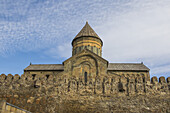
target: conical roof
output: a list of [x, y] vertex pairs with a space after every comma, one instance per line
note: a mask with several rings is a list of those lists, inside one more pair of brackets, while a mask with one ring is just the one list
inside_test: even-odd
[[81, 30], [76, 36], [74, 39], [76, 39], [83, 36], [89, 36], [93, 37], [98, 38], [101, 40], [100, 38], [91, 27], [88, 23], [87, 21], [85, 25]]

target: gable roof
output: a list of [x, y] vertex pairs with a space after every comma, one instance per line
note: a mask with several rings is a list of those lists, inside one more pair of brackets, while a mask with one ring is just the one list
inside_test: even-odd
[[[149, 71], [150, 69], [143, 64], [141, 63], [109, 63], [108, 68], [107, 70], [110, 71]], [[29, 65], [26, 69], [25, 67], [24, 71], [63, 71], [64, 69], [64, 68], [63, 64], [33, 64]], [[103, 60], [105, 60], [104, 58]]]
[[92, 54], [93, 55], [97, 58], [103, 60], [101, 61], [107, 62], [108, 65], [108, 61], [100, 56], [94, 53], [86, 48], [86, 49], [83, 50], [79, 53], [69, 58], [63, 62], [63, 64], [71, 59], [76, 57], [85, 52], [85, 53], [88, 52], [88, 54]]
[[39, 70], [44, 71], [59, 71], [59, 70], [63, 71], [64, 70], [64, 66], [61, 64], [32, 64], [30, 65], [23, 70], [26, 71], [41, 71]]
[[109, 63], [108, 68], [107, 70], [112, 71], [110, 70], [117, 71], [147, 71], [151, 70], [142, 63]]

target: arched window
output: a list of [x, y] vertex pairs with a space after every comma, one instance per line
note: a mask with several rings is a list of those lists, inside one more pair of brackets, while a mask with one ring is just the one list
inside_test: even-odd
[[32, 74], [32, 79], [34, 80], [36, 75], [37, 74]]
[[79, 53], [78, 48], [77, 46], [76, 48], [76, 52]]
[[93, 51], [93, 46], [91, 46], [91, 51]]
[[96, 46], [93, 47], [93, 51], [96, 55], [97, 54], [96, 51]]
[[123, 85], [120, 81], [118, 85], [119, 92], [124, 92], [125, 91], [123, 87]]
[[88, 49], [90, 50], [90, 45], [88, 45]]
[[76, 48], [75, 50], [75, 55], [76, 53]]
[[87, 82], [87, 72], [85, 72], [84, 75], [84, 80], [86, 84]]
[[79, 53], [81, 51], [81, 47], [79, 47]]
[[46, 79], [48, 79], [50, 75], [46, 75]]

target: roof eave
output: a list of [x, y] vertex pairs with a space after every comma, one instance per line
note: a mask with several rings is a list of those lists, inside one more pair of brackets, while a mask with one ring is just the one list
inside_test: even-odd
[[136, 72], [134, 71], [139, 72], [149, 72], [151, 70], [117, 70], [107, 69], [107, 71], [127, 71]]
[[73, 42], [78, 39], [80, 38], [87, 37], [92, 37], [100, 40], [101, 42], [101, 46], [103, 46], [103, 42], [99, 37], [93, 36], [79, 36], [81, 37], [77, 37], [73, 39], [71, 44], [72, 44], [73, 47]]
[[52, 70], [39, 70], [41, 69], [37, 70], [32, 70], [34, 69], [30, 70], [24, 70], [24, 72], [29, 71], [64, 71], [64, 69]]

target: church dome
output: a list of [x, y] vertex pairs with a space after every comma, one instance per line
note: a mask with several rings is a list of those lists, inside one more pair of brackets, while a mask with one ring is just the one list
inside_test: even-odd
[[73, 40], [72, 43], [73, 48], [72, 53], [72, 55], [74, 55], [81, 52], [84, 49], [88, 49], [94, 53], [100, 56], [101, 56], [103, 43], [99, 36], [96, 33], [91, 27], [88, 23], [87, 21], [85, 25], [81, 30], [76, 36]]

